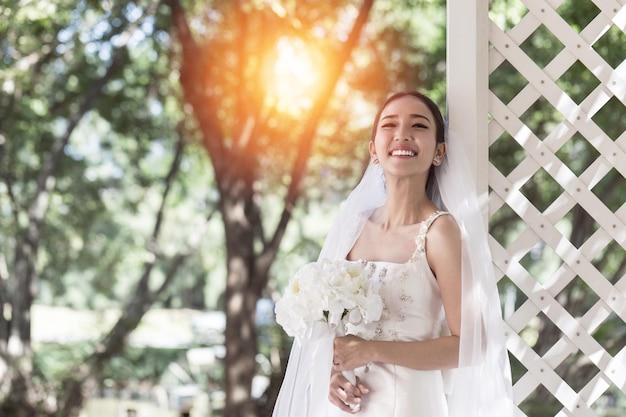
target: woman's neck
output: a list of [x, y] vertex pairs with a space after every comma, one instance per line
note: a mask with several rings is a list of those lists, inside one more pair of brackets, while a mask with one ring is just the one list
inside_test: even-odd
[[386, 202], [379, 212], [378, 221], [382, 227], [387, 229], [395, 226], [410, 225], [418, 223], [428, 217], [436, 207], [428, 198], [425, 191], [425, 185], [417, 181], [408, 181], [388, 181], [386, 186], [387, 196]]

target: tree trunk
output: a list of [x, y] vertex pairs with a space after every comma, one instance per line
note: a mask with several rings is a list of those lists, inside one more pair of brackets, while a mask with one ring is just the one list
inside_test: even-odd
[[[0, 395], [3, 399], [0, 409], [0, 415], [9, 415], [17, 417], [30, 415], [41, 406], [41, 400], [33, 389], [32, 378], [31, 320], [30, 311], [35, 295], [36, 269], [35, 267], [43, 220], [48, 207], [50, 190], [54, 185], [54, 180], [45, 169], [41, 175], [38, 182], [39, 188], [35, 198], [28, 212], [28, 226], [18, 234], [17, 245], [15, 249], [14, 274], [9, 281], [8, 292], [3, 297], [9, 300], [11, 308], [11, 315], [6, 324], [8, 340], [3, 341], [0, 352], [4, 364], [7, 368], [0, 389]], [[58, 153], [49, 158], [48, 165], [51, 172], [58, 162]]]
[[35, 265], [39, 236], [39, 228], [31, 227], [38, 231], [31, 233], [25, 232], [19, 242], [16, 252], [14, 268], [14, 278], [11, 282], [12, 286], [10, 293], [11, 295], [11, 320], [8, 343], [7, 349], [10, 355], [18, 357], [31, 357], [30, 343], [31, 339], [30, 324], [30, 309], [34, 296]]
[[[248, 132], [242, 127], [240, 140], [234, 140], [229, 146], [225, 143], [231, 139], [217, 114], [222, 105], [217, 96], [205, 93], [215, 89], [214, 81], [207, 76], [206, 67], [213, 62], [203, 62], [202, 57], [211, 55], [204, 52], [204, 48], [210, 48], [210, 42], [202, 45], [196, 41], [179, 0], [168, 0], [168, 4], [172, 11], [173, 25], [177, 30], [181, 47], [181, 61], [180, 78], [186, 101], [191, 105], [202, 136], [202, 143], [210, 156], [220, 194], [220, 208], [225, 232], [227, 253], [227, 277], [225, 298], [226, 330], [225, 386], [226, 398], [224, 417], [257, 417], [257, 407], [251, 394], [252, 382], [256, 369], [257, 340], [256, 319], [256, 303], [267, 283], [269, 269], [275, 257], [301, 190], [301, 185], [319, 121], [349, 58], [358, 41], [373, 4], [373, 0], [364, 0], [348, 39], [340, 46], [336, 62], [331, 64], [328, 80], [321, 87], [315, 103], [304, 123], [303, 132], [298, 139], [298, 151], [290, 174], [291, 178], [278, 224], [270, 239], [266, 242], [252, 184], [260, 174], [255, 169], [258, 156], [246, 146], [256, 140], [254, 127]], [[242, 106], [236, 116], [236, 120], [251, 121], [255, 125], [258, 121], [254, 115], [246, 114], [246, 106]], [[244, 90], [239, 90], [239, 97], [248, 97]], [[239, 80], [241, 87], [245, 80]]]
[[32, 353], [30, 343], [31, 339], [30, 332], [30, 307], [33, 299], [32, 286], [34, 278], [34, 256], [37, 250], [36, 243], [32, 245], [29, 238], [19, 239], [20, 244], [16, 249], [15, 276], [11, 282], [12, 286], [9, 291], [11, 308], [11, 318], [8, 324], [7, 340], [3, 344], [3, 361], [7, 369], [1, 387], [1, 394], [4, 399], [0, 408], [0, 415], [22, 416], [26, 408], [30, 413], [33, 408], [29, 396], [32, 391], [29, 385], [32, 369]]
[[260, 296], [254, 284], [256, 280], [254, 265], [254, 225], [250, 218], [250, 212], [255, 209], [253, 205], [251, 185], [240, 177], [222, 191], [222, 212], [226, 237], [227, 257], [227, 276], [225, 304], [226, 323], [225, 338], [226, 342], [225, 379], [226, 402], [224, 413], [224, 417], [256, 417], [256, 406], [251, 395], [251, 384], [256, 371], [257, 338], [256, 319], [256, 302]]

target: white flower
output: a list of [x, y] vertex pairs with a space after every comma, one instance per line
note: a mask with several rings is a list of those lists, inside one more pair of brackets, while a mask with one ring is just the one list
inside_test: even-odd
[[295, 337], [300, 342], [310, 339], [313, 325], [319, 321], [326, 321], [331, 331], [347, 323], [356, 324], [374, 322], [380, 318], [382, 311], [382, 300], [378, 292], [378, 287], [368, 280], [366, 273], [361, 263], [346, 261], [333, 261], [323, 260], [319, 262], [309, 263], [300, 268], [290, 280], [284, 295], [277, 303], [275, 309], [277, 322], [281, 325], [287, 334]]

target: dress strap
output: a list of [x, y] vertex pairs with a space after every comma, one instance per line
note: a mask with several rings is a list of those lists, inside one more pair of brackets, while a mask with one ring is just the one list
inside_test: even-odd
[[449, 213], [445, 211], [440, 210], [431, 214], [428, 218], [421, 222], [420, 229], [415, 239], [416, 245], [416, 249], [414, 253], [411, 258], [411, 261], [416, 260], [421, 258], [425, 255], [426, 247], [426, 236], [429, 229], [433, 222], [438, 218], [443, 215], [448, 215]]

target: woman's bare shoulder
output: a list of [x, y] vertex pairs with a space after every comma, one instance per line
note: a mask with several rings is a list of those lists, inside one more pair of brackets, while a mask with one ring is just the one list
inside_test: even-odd
[[453, 246], [460, 245], [461, 239], [461, 231], [453, 216], [447, 213], [438, 217], [431, 225], [428, 234], [428, 240], [432, 243], [439, 247], [453, 245]]

